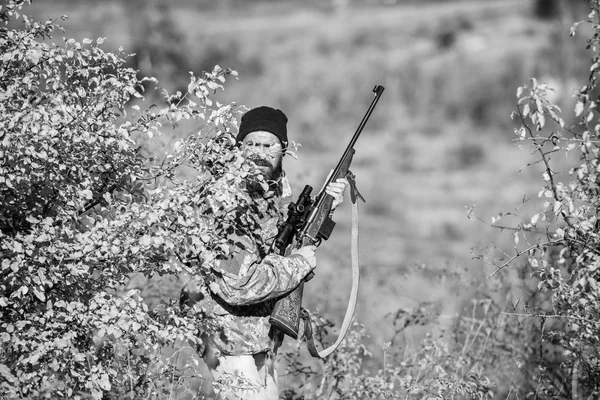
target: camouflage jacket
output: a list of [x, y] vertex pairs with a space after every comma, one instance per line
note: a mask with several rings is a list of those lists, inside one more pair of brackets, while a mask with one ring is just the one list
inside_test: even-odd
[[260, 219], [262, 245], [246, 236], [236, 236], [234, 241], [239, 244], [228, 259], [222, 260], [213, 270], [212, 278], [209, 284], [204, 308], [212, 314], [214, 321], [222, 330], [214, 339], [217, 349], [224, 354], [233, 355], [252, 354], [269, 350], [272, 346], [272, 339], [269, 334], [271, 327], [268, 320], [276, 299], [296, 288], [301, 281], [312, 269], [307, 260], [301, 255], [280, 256], [275, 254], [266, 254], [269, 250], [261, 247], [270, 246], [276, 235], [278, 225], [286, 216], [288, 206], [291, 200], [291, 191], [284, 176], [282, 194], [274, 199], [277, 210], [276, 214], [263, 212], [268, 203], [266, 199], [255, 199]]

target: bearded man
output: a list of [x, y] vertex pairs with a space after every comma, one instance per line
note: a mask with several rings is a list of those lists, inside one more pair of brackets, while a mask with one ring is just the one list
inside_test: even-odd
[[[278, 225], [285, 220], [292, 193], [281, 164], [288, 146], [287, 117], [281, 110], [263, 106], [248, 111], [242, 117], [236, 140], [243, 150], [243, 155], [254, 163], [267, 183], [249, 180], [239, 189], [252, 205], [251, 209], [256, 211], [261, 228], [259, 240], [246, 236], [235, 236], [234, 241], [240, 245], [213, 270], [211, 281], [201, 289], [203, 293], [195, 298], [203, 299], [193, 306], [208, 309], [216, 323], [222, 328], [218, 334], [205, 338], [204, 359], [213, 376], [213, 386], [220, 399], [278, 399], [277, 374], [275, 367], [275, 357], [284, 335], [271, 327], [268, 320], [276, 300], [293, 291], [316, 266], [315, 246], [306, 246], [293, 250], [285, 257], [268, 251], [277, 233]], [[341, 179], [328, 185], [326, 192], [334, 198], [333, 209], [343, 203], [343, 194], [348, 183], [346, 179]], [[184, 290], [181, 302], [190, 305], [190, 297]]]

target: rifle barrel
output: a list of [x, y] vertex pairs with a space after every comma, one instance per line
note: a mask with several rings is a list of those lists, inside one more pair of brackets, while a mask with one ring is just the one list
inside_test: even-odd
[[333, 172], [326, 182], [323, 188], [327, 187], [339, 173], [342, 166], [347, 157], [350, 156], [354, 146], [363, 129], [371, 115], [385, 88], [380, 85], [376, 85], [373, 90], [375, 93], [375, 97], [372, 102], [367, 111], [363, 117], [356, 131], [350, 141], [344, 153]]

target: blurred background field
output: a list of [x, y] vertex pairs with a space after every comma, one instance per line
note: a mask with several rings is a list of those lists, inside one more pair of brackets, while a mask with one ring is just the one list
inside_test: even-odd
[[[131, 65], [145, 75], [155, 76], [168, 90], [186, 90], [190, 70], [197, 75], [217, 64], [238, 71], [240, 79], [227, 81], [224, 92], [214, 97], [223, 104], [232, 101], [250, 107], [266, 104], [281, 109], [288, 115], [290, 138], [301, 144], [297, 160], [286, 158], [284, 164], [296, 194], [307, 183], [318, 189], [341, 154], [372, 99], [372, 88], [377, 84], [385, 86], [385, 92], [359, 140], [352, 170], [367, 204], [361, 205], [360, 225], [362, 278], [356, 319], [367, 326], [373, 346], [391, 339], [395, 331], [390, 314], [401, 308], [410, 310], [424, 303], [437, 304], [442, 316], [456, 314], [470, 297], [466, 282], [492, 286], [491, 268], [473, 256], [486, 253], [493, 243], [511, 249], [511, 233], [492, 229], [467, 212], [474, 207], [475, 214], [487, 222], [500, 212], [507, 213], [520, 206], [524, 197], [535, 200], [542, 184], [538, 167], [522, 169], [531, 158], [527, 149], [519, 149], [512, 141], [514, 123], [509, 116], [516, 103], [516, 89], [533, 76], [551, 84], [565, 111], [572, 109], [570, 92], [586, 77], [585, 35], [568, 36], [571, 23], [586, 18], [585, 1], [500, 0], [428, 1], [234, 1], [168, 0], [76, 1], [45, 0], [36, 2], [26, 11], [40, 20], [67, 15], [64, 37], [77, 39], [107, 37], [105, 48], [135, 52]], [[330, 240], [320, 247], [317, 275], [306, 288], [305, 305], [340, 323], [350, 289], [350, 208], [348, 200], [335, 215], [337, 226]], [[149, 153], [161, 154], [172, 149], [177, 139], [193, 132], [195, 127], [182, 125], [143, 145]], [[432, 327], [406, 329], [403, 343], [409, 344]], [[163, 296], [176, 295], [180, 282], [174, 279], [171, 286], [152, 286]]]

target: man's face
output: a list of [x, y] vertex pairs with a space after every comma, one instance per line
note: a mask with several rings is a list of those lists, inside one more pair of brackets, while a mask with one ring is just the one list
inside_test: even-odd
[[282, 168], [283, 148], [280, 141], [274, 134], [264, 131], [256, 131], [248, 134], [242, 141], [242, 147], [244, 156], [254, 162], [263, 174], [266, 181], [279, 179], [282, 173]]

